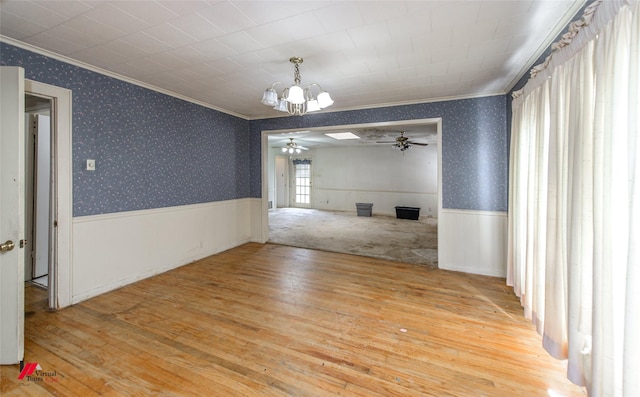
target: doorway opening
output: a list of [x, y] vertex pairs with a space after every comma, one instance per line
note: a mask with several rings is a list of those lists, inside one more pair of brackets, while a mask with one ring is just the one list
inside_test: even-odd
[[27, 251], [25, 255], [25, 281], [47, 290], [51, 284], [49, 277], [55, 271], [50, 271], [55, 253], [53, 241], [54, 216], [55, 212], [54, 195], [55, 189], [54, 158], [52, 148], [54, 137], [52, 133], [52, 100], [34, 95], [25, 94], [25, 122], [26, 150], [25, 211], [25, 238], [27, 242]]
[[[262, 131], [263, 167], [263, 184], [262, 241], [318, 249], [334, 250], [340, 252], [351, 252], [366, 256], [382, 257], [412, 263], [437, 264], [440, 229], [438, 225], [442, 209], [442, 171], [440, 166], [442, 157], [442, 119], [436, 118], [388, 122]], [[313, 168], [309, 164], [308, 204], [299, 205], [304, 198], [305, 188], [298, 189], [297, 168], [294, 161], [313, 157]], [[279, 153], [292, 137], [311, 151], [304, 157], [282, 157]], [[396, 219], [395, 206], [421, 207], [419, 222]], [[356, 205], [360, 203], [373, 203], [373, 217], [356, 218]], [[415, 146], [410, 152], [398, 151], [392, 143], [398, 141], [398, 136], [408, 137]], [[329, 132], [351, 131], [358, 139], [336, 141]], [[343, 243], [346, 251], [341, 251], [338, 242]], [[333, 231], [334, 225], [343, 225]], [[305, 241], [306, 234], [313, 234]]]
[[[55, 215], [56, 203], [55, 199], [56, 183], [54, 146], [55, 136], [53, 105], [53, 99], [26, 93], [25, 98], [26, 175], [25, 186], [25, 238], [27, 242], [27, 251], [25, 255], [25, 282], [32, 284], [47, 291], [47, 296], [51, 298], [55, 293], [53, 278], [55, 271]], [[55, 299], [48, 300], [48, 309], [55, 309]]]
[[[41, 143], [48, 143], [49, 155], [40, 164], [49, 163], [49, 198], [38, 198], [35, 192], [30, 193], [33, 199], [24, 205], [27, 211], [31, 201], [34, 212], [38, 212], [37, 205], [48, 206], [49, 214], [41, 218], [49, 221], [42, 221], [41, 226], [36, 225], [32, 234], [32, 241], [27, 241], [27, 248], [36, 250], [36, 256], [40, 254], [46, 259], [47, 266], [46, 283], [47, 307], [50, 311], [71, 305], [72, 301], [71, 275], [72, 263], [72, 182], [71, 153], [72, 131], [72, 92], [67, 89], [31, 80], [25, 78], [25, 118], [28, 110], [38, 113], [49, 113], [49, 121], [42, 119], [38, 124], [42, 126], [49, 126], [49, 139], [40, 139]], [[25, 190], [34, 189], [34, 182], [25, 181]], [[28, 263], [25, 263], [25, 279], [31, 275], [32, 268], [27, 269]], [[33, 149], [34, 160], [28, 163], [35, 167], [35, 149]], [[43, 243], [36, 248], [36, 239]], [[37, 220], [35, 215], [32, 222], [28, 222], [27, 226]], [[39, 232], [45, 237], [40, 237], [34, 234]], [[29, 196], [29, 192], [25, 192], [25, 198]], [[27, 262], [31, 255], [26, 254]], [[33, 170], [26, 175], [33, 175]], [[40, 214], [46, 210], [39, 210]], [[41, 248], [43, 244], [47, 248]]]

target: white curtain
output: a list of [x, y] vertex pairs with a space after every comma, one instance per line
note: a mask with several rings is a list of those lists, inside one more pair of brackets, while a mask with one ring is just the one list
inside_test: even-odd
[[640, 247], [640, 147], [637, 141], [640, 127], [640, 4], [637, 0], [602, 1], [588, 25], [581, 30], [570, 45], [555, 53], [546, 68], [529, 81], [522, 95], [513, 101], [509, 206], [508, 282], [520, 298], [525, 311], [543, 337], [543, 346], [554, 357], [568, 360], [568, 376], [571, 381], [586, 386], [589, 396], [640, 396], [640, 268], [638, 251]]

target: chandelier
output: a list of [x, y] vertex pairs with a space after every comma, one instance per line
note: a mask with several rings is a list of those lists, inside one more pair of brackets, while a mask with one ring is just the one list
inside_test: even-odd
[[[334, 102], [331, 98], [328, 92], [324, 91], [319, 84], [313, 83], [303, 88], [300, 85], [301, 80], [300, 76], [299, 65], [304, 62], [302, 57], [293, 57], [288, 60], [294, 64], [294, 85], [284, 89], [280, 97], [274, 87], [278, 84], [284, 84], [281, 82], [274, 82], [271, 87], [265, 90], [261, 102], [266, 105], [270, 106], [279, 111], [286, 112], [291, 115], [296, 115], [301, 116], [309, 112], [318, 111], [332, 105]], [[316, 86], [319, 92], [314, 98], [312, 89]]]

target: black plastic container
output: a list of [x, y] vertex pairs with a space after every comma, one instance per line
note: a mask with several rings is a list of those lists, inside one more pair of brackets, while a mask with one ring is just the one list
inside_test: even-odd
[[419, 219], [420, 208], [418, 207], [413, 207], [397, 206], [395, 207], [396, 213], [396, 217], [400, 219], [404, 219], [417, 220]]

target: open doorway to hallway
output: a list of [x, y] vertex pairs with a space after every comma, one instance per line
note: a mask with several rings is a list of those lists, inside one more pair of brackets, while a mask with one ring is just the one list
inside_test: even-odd
[[47, 290], [50, 284], [49, 276], [54, 254], [53, 234], [54, 220], [54, 183], [53, 166], [54, 160], [52, 148], [53, 143], [52, 128], [52, 108], [51, 99], [27, 94], [25, 98], [26, 159], [25, 202], [25, 237], [27, 241], [25, 259], [25, 281]]

